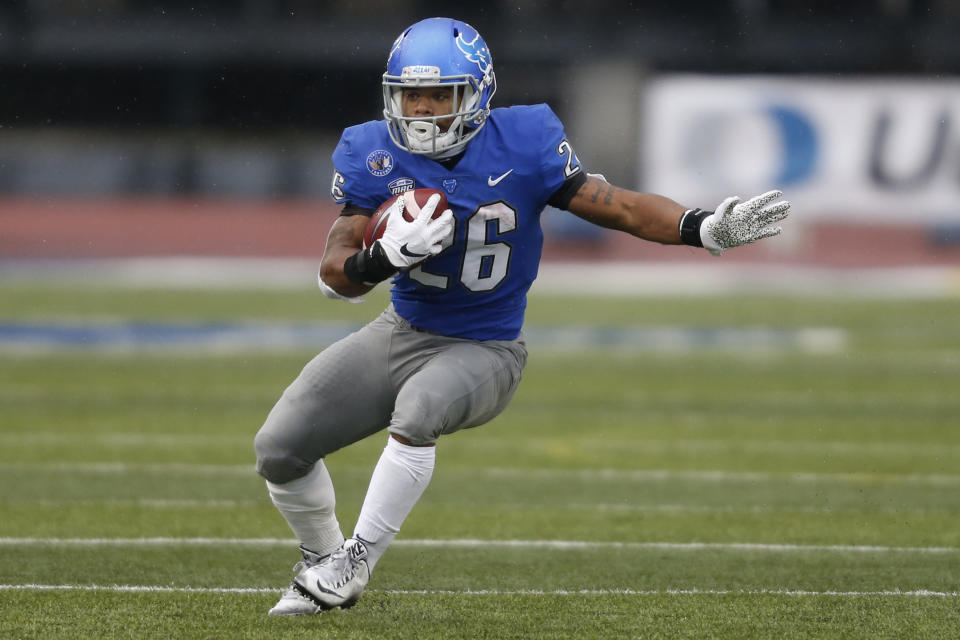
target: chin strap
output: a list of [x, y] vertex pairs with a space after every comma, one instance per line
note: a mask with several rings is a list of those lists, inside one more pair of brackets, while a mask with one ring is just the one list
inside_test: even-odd
[[[456, 142], [453, 132], [459, 125], [459, 117], [445, 133], [440, 133], [439, 127], [435, 123], [427, 121], [414, 121], [407, 124], [406, 137], [407, 146], [414, 151], [424, 152], [427, 157], [436, 160], [446, 159], [455, 155], [460, 152], [465, 144]], [[439, 150], [435, 152], [431, 152], [435, 145]]]

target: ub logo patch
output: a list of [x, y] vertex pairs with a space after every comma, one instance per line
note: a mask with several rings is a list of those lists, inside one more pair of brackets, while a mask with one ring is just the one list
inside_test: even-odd
[[415, 184], [413, 179], [408, 177], [401, 177], [389, 182], [388, 187], [392, 195], [396, 195], [413, 189]]
[[456, 190], [457, 186], [457, 179], [445, 179], [441, 182], [443, 187], [447, 193], [452, 194]]
[[391, 154], [385, 150], [379, 149], [370, 153], [366, 159], [367, 168], [371, 174], [378, 177], [382, 177], [387, 175], [392, 171], [394, 164], [394, 160]]
[[477, 33], [471, 42], [467, 42], [462, 31], [460, 32], [455, 40], [458, 47], [468, 60], [477, 64], [481, 72], [486, 74], [491, 62], [491, 56], [489, 51]]

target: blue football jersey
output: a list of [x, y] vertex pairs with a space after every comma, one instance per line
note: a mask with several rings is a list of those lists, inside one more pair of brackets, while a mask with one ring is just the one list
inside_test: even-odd
[[334, 172], [332, 194], [336, 202], [373, 210], [393, 195], [414, 188], [443, 189], [456, 219], [454, 235], [443, 251], [410, 270], [397, 275], [392, 282], [391, 299], [398, 313], [416, 327], [446, 335], [480, 340], [513, 339], [521, 333], [527, 292], [537, 275], [543, 240], [540, 217], [549, 198], [569, 179], [581, 171], [580, 164], [565, 135], [561, 122], [547, 105], [495, 108], [480, 133], [468, 143], [464, 154], [451, 170], [424, 156], [406, 153], [391, 142], [385, 121], [373, 121], [347, 128], [333, 154]]

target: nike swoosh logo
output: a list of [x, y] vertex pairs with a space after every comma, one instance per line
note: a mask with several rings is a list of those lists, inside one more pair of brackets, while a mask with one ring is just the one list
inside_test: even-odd
[[322, 592], [333, 595], [339, 597], [344, 597], [340, 593], [326, 588], [321, 584], [319, 580], [316, 580], [316, 585], [318, 589]]
[[511, 173], [512, 173], [513, 169], [510, 169], [505, 173], [501, 175], [497, 178], [488, 177], [488, 186], [493, 187], [498, 184]]
[[427, 255], [426, 253], [421, 253], [411, 252], [407, 247], [409, 245], [405, 244], [400, 247], [400, 253], [408, 257], [423, 257]]

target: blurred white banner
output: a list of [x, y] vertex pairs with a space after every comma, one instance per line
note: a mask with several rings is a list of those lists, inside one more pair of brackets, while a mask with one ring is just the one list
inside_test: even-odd
[[832, 217], [884, 219], [891, 222], [960, 220], [960, 80], [859, 79], [818, 77], [673, 75], [656, 78], [646, 87], [641, 144], [640, 183], [643, 189], [663, 194], [689, 205], [713, 209], [726, 195], [752, 196], [775, 187], [782, 189], [804, 219]]

